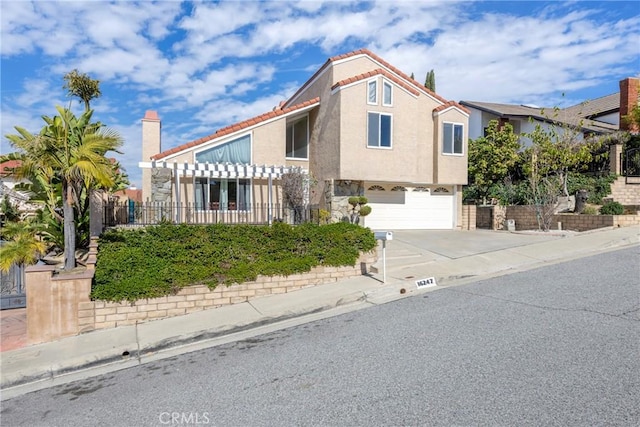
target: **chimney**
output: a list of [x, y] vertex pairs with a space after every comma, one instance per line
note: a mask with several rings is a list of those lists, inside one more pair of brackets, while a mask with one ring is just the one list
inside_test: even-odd
[[640, 82], [638, 78], [627, 78], [619, 82], [620, 88], [620, 108], [619, 112], [620, 118], [620, 129], [634, 132], [638, 132], [639, 128], [633, 126], [626, 121], [623, 117], [630, 114], [633, 109], [639, 104], [638, 93], [638, 87]]
[[[152, 156], [161, 152], [161, 122], [156, 111], [148, 110], [142, 120], [142, 162], [150, 162]], [[151, 186], [151, 169], [143, 168], [142, 173], [142, 201], [151, 200], [152, 189]]]

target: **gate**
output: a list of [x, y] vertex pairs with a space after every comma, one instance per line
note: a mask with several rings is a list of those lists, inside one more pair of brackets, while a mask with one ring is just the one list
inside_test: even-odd
[[621, 153], [621, 157], [622, 175], [625, 176], [625, 184], [640, 184], [640, 148], [633, 148], [627, 150], [623, 153]]
[[0, 271], [1, 305], [0, 310], [26, 307], [26, 296], [24, 282], [24, 266], [22, 265], [13, 264], [7, 273]]

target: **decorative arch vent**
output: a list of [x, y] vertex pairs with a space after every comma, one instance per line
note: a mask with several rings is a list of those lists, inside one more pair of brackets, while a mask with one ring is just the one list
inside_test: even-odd
[[412, 190], [415, 192], [429, 192], [429, 189], [425, 187], [416, 187]]
[[369, 190], [367, 191], [385, 191], [385, 190], [382, 186], [378, 185], [373, 185], [367, 189]]
[[449, 193], [449, 190], [443, 187], [439, 187], [434, 190], [434, 193]]
[[405, 187], [401, 186], [396, 186], [392, 188], [391, 191], [407, 191], [407, 189]]

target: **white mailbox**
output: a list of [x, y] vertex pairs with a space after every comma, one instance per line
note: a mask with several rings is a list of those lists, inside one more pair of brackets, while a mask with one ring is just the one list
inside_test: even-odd
[[389, 240], [393, 240], [393, 233], [389, 231], [375, 231], [374, 233], [376, 241], [377, 240], [382, 240], [384, 241]]

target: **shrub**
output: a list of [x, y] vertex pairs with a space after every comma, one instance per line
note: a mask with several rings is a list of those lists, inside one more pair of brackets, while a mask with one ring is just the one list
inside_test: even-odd
[[616, 177], [614, 174], [596, 177], [582, 174], [573, 173], [569, 175], [567, 183], [567, 188], [570, 195], [575, 195], [577, 191], [583, 189], [588, 192], [588, 203], [601, 204], [604, 197], [608, 196], [611, 192], [611, 184], [615, 181]]
[[597, 211], [596, 207], [589, 205], [586, 206], [585, 206], [582, 212], [582, 214], [587, 215], [595, 215], [599, 212]]
[[600, 209], [600, 214], [605, 215], [622, 215], [624, 212], [624, 206], [619, 203], [614, 201], [612, 202], [608, 202], [603, 205]]
[[207, 284], [211, 289], [220, 284], [232, 284], [255, 280], [258, 275], [288, 275], [306, 272], [316, 265], [341, 266], [354, 265], [360, 253], [375, 249], [376, 243], [373, 233], [368, 229], [345, 223], [325, 225], [306, 224], [294, 227], [283, 223], [275, 223], [271, 226], [231, 225], [218, 224], [205, 226], [163, 224], [145, 229], [108, 231], [101, 237], [95, 276], [91, 297], [95, 299], [118, 302], [125, 300], [133, 302], [140, 299], [164, 296], [176, 293], [182, 288], [194, 284]]

